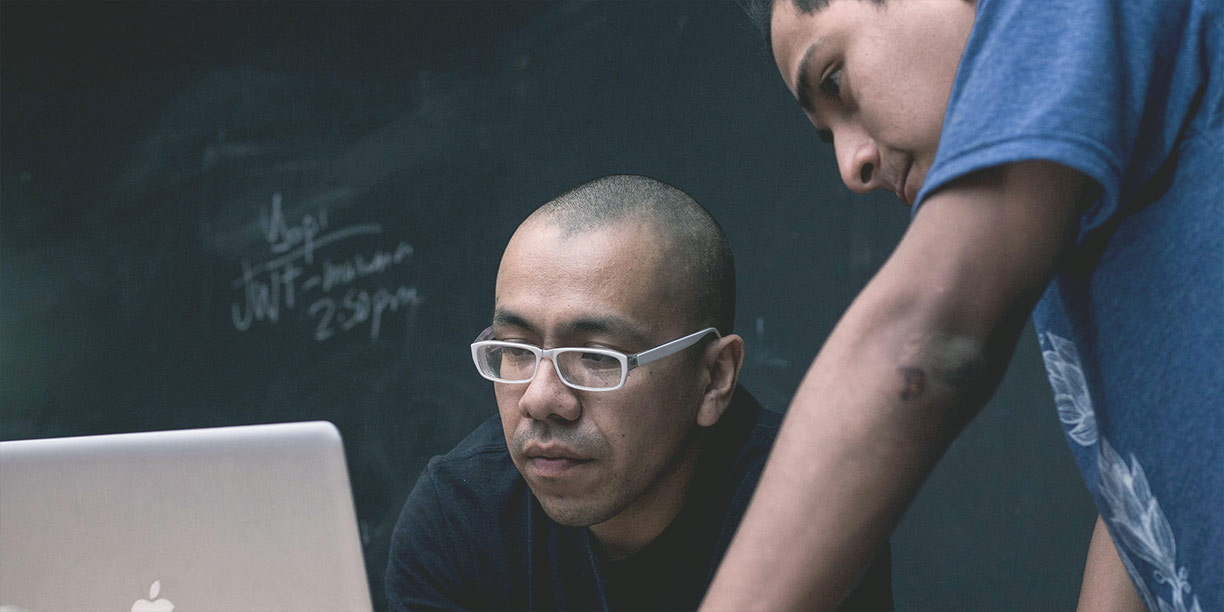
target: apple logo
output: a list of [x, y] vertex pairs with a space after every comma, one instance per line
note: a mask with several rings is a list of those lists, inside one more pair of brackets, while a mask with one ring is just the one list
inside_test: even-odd
[[131, 612], [173, 612], [175, 606], [170, 600], [158, 597], [160, 589], [160, 580], [152, 582], [149, 592], [149, 599], [140, 599], [135, 602], [131, 608]]

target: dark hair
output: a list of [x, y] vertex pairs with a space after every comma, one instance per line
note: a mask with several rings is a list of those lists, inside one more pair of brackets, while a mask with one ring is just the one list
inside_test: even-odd
[[696, 327], [715, 327], [723, 336], [732, 333], [735, 310], [735, 276], [733, 255], [723, 230], [710, 214], [690, 196], [678, 188], [652, 178], [636, 175], [612, 175], [593, 180], [568, 191], [543, 206], [532, 215], [559, 227], [566, 236], [603, 228], [627, 221], [644, 221], [658, 233], [661, 249], [668, 264], [668, 272], [685, 284], [688, 301], [686, 310]]

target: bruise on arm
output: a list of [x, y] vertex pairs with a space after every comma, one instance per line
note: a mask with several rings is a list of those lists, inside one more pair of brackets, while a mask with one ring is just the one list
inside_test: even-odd
[[902, 351], [898, 368], [902, 383], [898, 397], [904, 401], [916, 401], [924, 398], [930, 384], [937, 384], [950, 389], [955, 393], [972, 395], [974, 390], [980, 386], [987, 369], [983, 343], [964, 336], [931, 337], [929, 333], [922, 338], [908, 341]]
[[904, 382], [899, 398], [904, 401], [908, 401], [921, 399], [925, 393], [926, 377], [922, 369], [918, 367], [911, 366], [900, 367], [898, 372], [902, 375]]

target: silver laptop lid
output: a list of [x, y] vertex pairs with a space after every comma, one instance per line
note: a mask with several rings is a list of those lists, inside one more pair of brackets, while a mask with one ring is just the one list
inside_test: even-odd
[[327, 422], [299, 423], [5, 442], [0, 443], [0, 608], [38, 610], [111, 610], [214, 611], [369, 610], [371, 604], [341, 439], [335, 427]]

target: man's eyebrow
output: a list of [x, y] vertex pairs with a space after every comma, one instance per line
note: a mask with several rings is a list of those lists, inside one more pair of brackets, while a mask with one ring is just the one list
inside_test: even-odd
[[[647, 344], [650, 340], [646, 334], [636, 326], [622, 318], [611, 316], [589, 316], [576, 319], [560, 325], [557, 331], [562, 337], [583, 334], [606, 334], [624, 338], [628, 341], [639, 344]], [[522, 329], [538, 337], [544, 335], [541, 330], [519, 314], [504, 308], [497, 308], [494, 313], [493, 325]]]
[[493, 325], [513, 327], [523, 329], [539, 336], [539, 330], [526, 319], [520, 315], [511, 311], [501, 308], [497, 308], [493, 314]]
[[560, 330], [563, 335], [575, 335], [583, 333], [603, 333], [623, 338], [632, 343], [643, 345], [648, 343], [649, 339], [645, 333], [630, 322], [618, 317], [608, 316], [593, 316], [580, 318], [563, 324]]
[[814, 112], [814, 105], [811, 96], [813, 89], [811, 81], [812, 77], [809, 67], [818, 48], [822, 40], [817, 39], [805, 52], [799, 63], [796, 79], [796, 97], [801, 108], [808, 113]]

